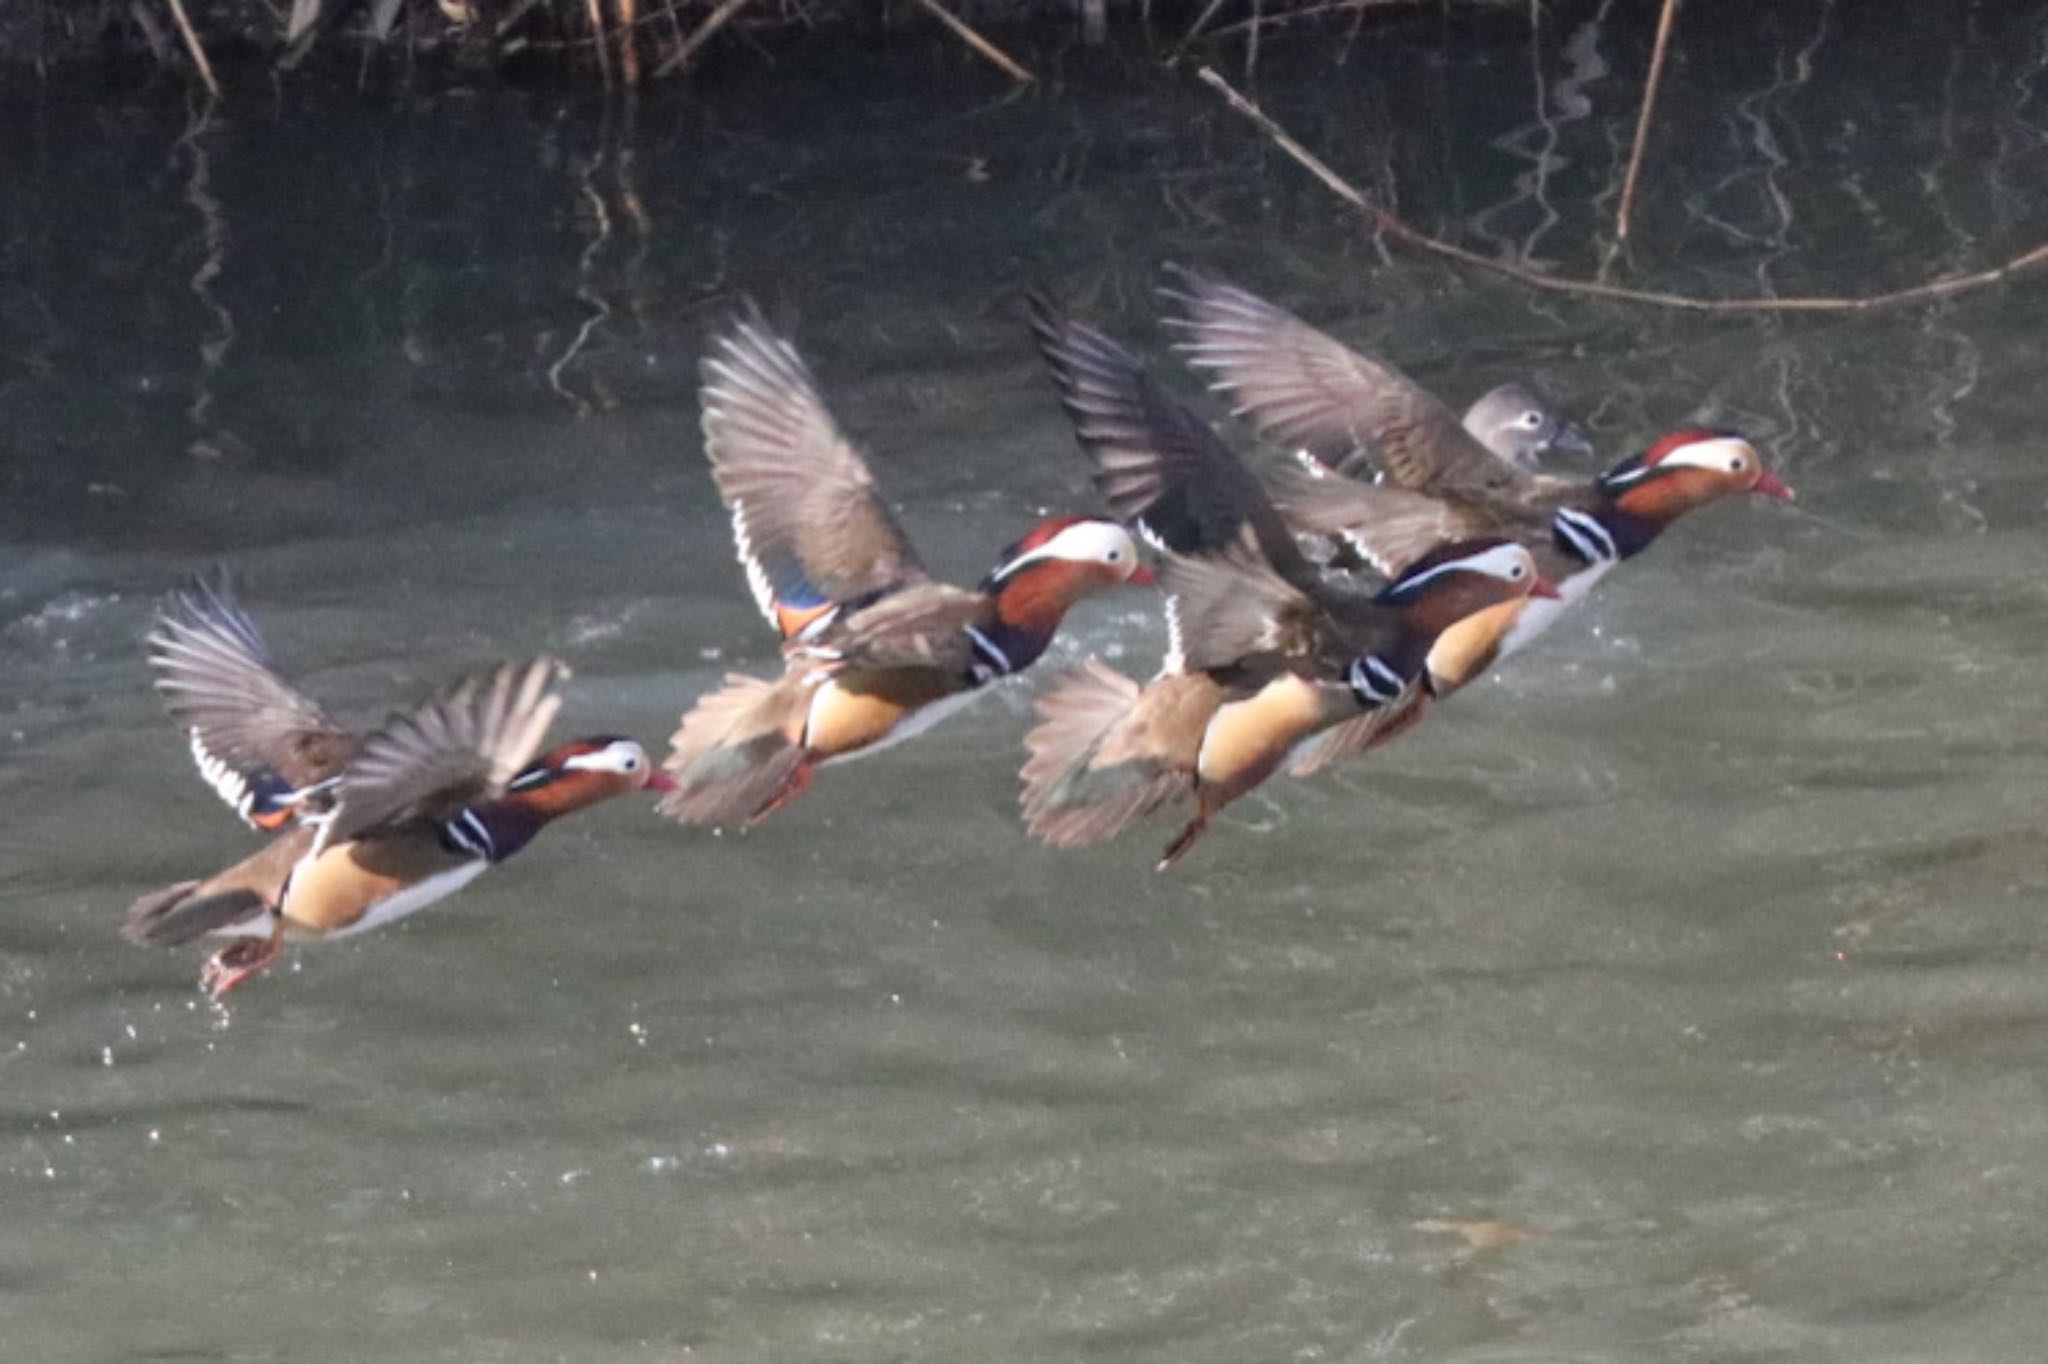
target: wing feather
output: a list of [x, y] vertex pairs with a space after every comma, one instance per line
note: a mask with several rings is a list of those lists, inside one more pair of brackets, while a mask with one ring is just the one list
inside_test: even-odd
[[321, 848], [387, 825], [418, 819], [443, 820], [466, 807], [499, 794], [539, 750], [560, 705], [569, 670], [558, 661], [546, 657], [514, 663], [462, 679], [416, 709], [392, 715], [382, 727], [365, 738], [360, 752], [340, 774], [334, 812], [322, 833]]
[[1193, 365], [1216, 375], [1215, 386], [1270, 439], [1307, 452], [1343, 473], [1376, 465], [1396, 487], [1434, 494], [1517, 497], [1533, 482], [1527, 473], [1491, 452], [1468, 432], [1449, 408], [1388, 363], [1346, 346], [1275, 305], [1228, 282], [1190, 270], [1175, 269], [1176, 285], [1161, 291], [1180, 311], [1171, 321], [1187, 338], [1178, 347]]
[[194, 758], [203, 778], [247, 819], [251, 802], [266, 790], [304, 788], [336, 775], [355, 751], [357, 739], [328, 715], [325, 708], [282, 676], [256, 623], [241, 606], [233, 580], [224, 570], [197, 577], [167, 600], [147, 641], [154, 682], [173, 717], [188, 730]]
[[1136, 525], [1155, 546], [1181, 554], [1195, 554], [1230, 546], [1248, 526], [1268, 560], [1289, 580], [1305, 581], [1314, 575], [1259, 479], [1202, 418], [1170, 395], [1135, 354], [1096, 328], [1061, 314], [1045, 297], [1035, 295], [1027, 300], [1027, 317], [1082, 447], [1095, 468], [1095, 483], [1117, 516]]
[[733, 320], [702, 365], [701, 396], [706, 453], [723, 500], [731, 513], [737, 550], [756, 601], [771, 623], [783, 629], [789, 614], [811, 611], [926, 577], [920, 561], [878, 491], [866, 461], [838, 429], [806, 364], [789, 342], [774, 332], [757, 310]]

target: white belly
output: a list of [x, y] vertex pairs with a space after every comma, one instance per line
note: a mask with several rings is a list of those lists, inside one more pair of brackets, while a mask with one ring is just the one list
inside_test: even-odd
[[[459, 891], [492, 865], [479, 858], [451, 868], [402, 889], [371, 906], [356, 923], [322, 934], [302, 934], [287, 923], [286, 939], [291, 940], [322, 938], [330, 939], [350, 936], [395, 922]], [[289, 911], [290, 897], [288, 891], [284, 907]]]
[[1566, 611], [1586, 596], [1597, 583], [1617, 562], [1611, 560], [1592, 564], [1557, 583], [1559, 599], [1533, 598], [1527, 600], [1510, 629], [1501, 639], [1498, 658], [1505, 659], [1526, 646], [1560, 619]]

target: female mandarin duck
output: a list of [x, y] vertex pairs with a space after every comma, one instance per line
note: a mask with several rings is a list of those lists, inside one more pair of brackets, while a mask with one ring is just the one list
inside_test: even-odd
[[200, 583], [175, 597], [149, 639], [156, 684], [189, 737], [202, 774], [250, 823], [282, 833], [256, 854], [211, 878], [178, 883], [138, 899], [128, 911], [122, 933], [136, 943], [174, 947], [206, 936], [234, 939], [208, 962], [200, 983], [215, 999], [275, 962], [287, 940], [343, 937], [394, 921], [451, 894], [517, 852], [553, 819], [636, 789], [668, 789], [637, 742], [609, 737], [575, 740], [534, 757], [557, 710], [568, 669], [548, 658], [509, 664], [453, 684], [430, 701], [359, 738], [278, 673], [262, 637], [224, 581]]
[[1596, 451], [1586, 432], [1574, 421], [1553, 409], [1544, 398], [1522, 383], [1508, 383], [1488, 391], [1469, 408], [1460, 422], [1465, 431], [1497, 457], [1531, 472], [1540, 472], [1552, 455], [1563, 453], [1590, 458]]
[[1024, 670], [1045, 651], [1069, 607], [1094, 591], [1148, 577], [1132, 537], [1115, 521], [1066, 517], [1044, 521], [1009, 548], [976, 590], [933, 580], [881, 499], [864, 458], [838, 430], [802, 358], [755, 313], [733, 321], [703, 366], [703, 426], [713, 477], [732, 516], [739, 557], [759, 607], [783, 637], [784, 672], [774, 681], [734, 674], [684, 716], [665, 766], [678, 788], [662, 802], [663, 811], [686, 823], [759, 821], [804, 793], [818, 765], [870, 752], [924, 730], [993, 682]]
[[[1275, 491], [1282, 517], [1297, 530], [1336, 536], [1384, 572], [1396, 571], [1446, 538], [1483, 534], [1510, 535], [1532, 550], [1543, 573], [1560, 585], [1560, 600], [1509, 603], [1462, 621], [1439, 640], [1428, 661], [1433, 695], [1449, 695], [1537, 637], [1617, 563], [1646, 549], [1668, 525], [1690, 510], [1747, 492], [1790, 500], [1792, 490], [1765, 469], [1757, 451], [1738, 434], [1700, 430], [1676, 431], [1592, 481], [1544, 476], [1474, 440], [1441, 403], [1388, 364], [1346, 346], [1248, 291], [1193, 272], [1179, 271], [1179, 287], [1164, 291], [1180, 307], [1189, 361], [1218, 375], [1216, 384], [1265, 435], [1302, 453], [1304, 467], [1281, 475]], [[1362, 724], [1330, 737], [1300, 757], [1296, 771], [1308, 771], [1331, 758], [1384, 742], [1420, 718], [1421, 700], [1394, 724]], [[1376, 469], [1384, 481], [1372, 484], [1346, 475]]]
[[1408, 704], [1436, 637], [1470, 613], [1533, 595], [1554, 595], [1526, 547], [1498, 537], [1452, 542], [1417, 560], [1377, 594], [1310, 564], [1254, 476], [1199, 418], [1160, 388], [1135, 357], [1097, 330], [1061, 317], [1041, 300], [1032, 300], [1031, 320], [1105, 497], [1147, 535], [1172, 551], [1160, 576], [1168, 595], [1169, 653], [1162, 674], [1143, 687], [1092, 660], [1060, 678], [1037, 702], [1043, 722], [1028, 736], [1022, 805], [1032, 833], [1058, 846], [1100, 842], [1171, 800], [1193, 797], [1196, 814], [1163, 853], [1162, 870], [1188, 851], [1216, 812], [1270, 776], [1298, 747], [1331, 727]]

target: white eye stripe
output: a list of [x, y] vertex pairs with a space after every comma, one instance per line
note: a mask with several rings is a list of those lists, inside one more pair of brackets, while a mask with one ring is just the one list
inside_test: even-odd
[[626, 775], [636, 772], [647, 763], [645, 751], [639, 744], [631, 741], [619, 741], [591, 753], [573, 755], [562, 762], [562, 770], [575, 770], [608, 772]]
[[1689, 442], [1676, 448], [1659, 460], [1656, 468], [1698, 467], [1719, 472], [1739, 472], [1758, 459], [1755, 449], [1746, 441], [1736, 437], [1712, 437]]
[[1438, 576], [1459, 571], [1481, 573], [1508, 581], [1516, 581], [1533, 570], [1533, 560], [1526, 549], [1517, 544], [1504, 544], [1441, 564], [1420, 574], [1401, 579], [1400, 586], [1404, 594], [1411, 593]]
[[1103, 521], [1084, 521], [1063, 528], [1042, 544], [1021, 555], [1008, 566], [1008, 573], [1030, 563], [1052, 559], [1119, 564], [1135, 556], [1136, 549], [1129, 532], [1119, 525]]

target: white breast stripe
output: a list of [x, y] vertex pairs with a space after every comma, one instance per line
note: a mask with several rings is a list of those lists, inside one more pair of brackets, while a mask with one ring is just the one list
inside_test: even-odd
[[[1015, 670], [1009, 657], [984, 634], [971, 625], [963, 627], [970, 640], [971, 649], [982, 662], [972, 670], [977, 682], [985, 682], [995, 677], [1007, 676]], [[986, 668], [987, 676], [982, 675]]]
[[1347, 673], [1347, 680], [1352, 691], [1362, 707], [1369, 709], [1389, 704], [1400, 696], [1406, 684], [1397, 672], [1376, 655], [1365, 655], [1353, 663]]
[[488, 860], [495, 859], [495, 846], [487, 828], [472, 810], [464, 808], [456, 818], [448, 822], [445, 828], [451, 840], [473, 855]]
[[1619, 558], [1618, 548], [1611, 534], [1598, 518], [1577, 509], [1563, 508], [1556, 513], [1553, 524], [1556, 534], [1581, 558], [1590, 563], [1613, 562]]

